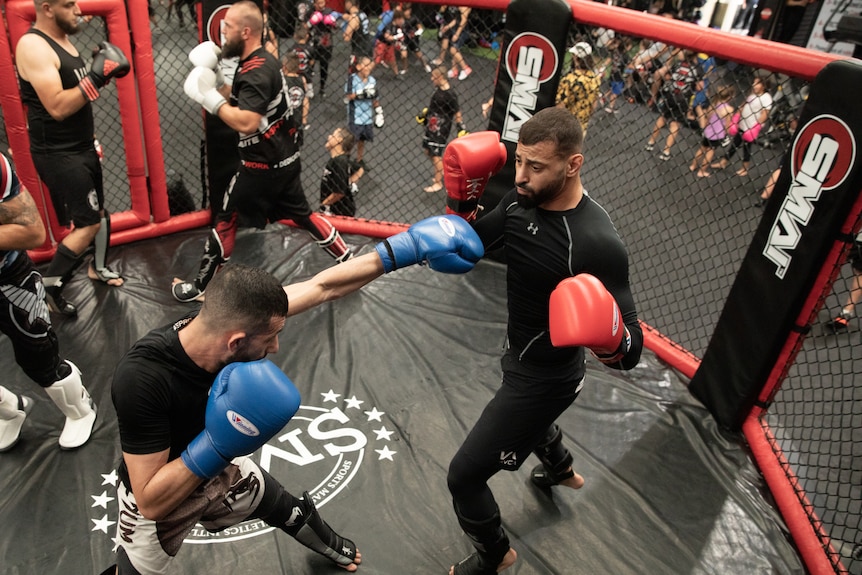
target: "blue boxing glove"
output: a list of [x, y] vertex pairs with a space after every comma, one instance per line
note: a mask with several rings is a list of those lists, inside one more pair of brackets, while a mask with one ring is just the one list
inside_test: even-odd
[[484, 248], [481, 240], [473, 229], [471, 225], [458, 216], [447, 215], [429, 217], [414, 224], [407, 231], [395, 235], [377, 244], [376, 249], [382, 261], [385, 273], [418, 263], [426, 263], [436, 271], [455, 274], [469, 272], [484, 255]]
[[205, 418], [205, 429], [191, 441], [181, 456], [184, 463], [194, 474], [203, 479], [213, 478], [226, 468], [234, 457], [251, 454], [281, 430], [297, 411], [300, 405], [300, 394], [289, 378], [269, 360], [262, 359], [254, 362], [240, 362], [229, 364], [219, 372], [210, 391]]

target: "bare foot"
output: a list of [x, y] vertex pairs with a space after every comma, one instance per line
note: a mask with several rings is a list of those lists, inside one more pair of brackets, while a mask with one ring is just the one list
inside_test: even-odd
[[585, 483], [584, 478], [576, 472], [573, 471], [574, 475], [573, 477], [563, 480], [558, 485], [569, 487], [573, 489], [579, 489], [583, 487]]
[[358, 567], [362, 560], [362, 555], [357, 548], [356, 553], [354, 560], [352, 564], [344, 565], [340, 565], [338, 566], [349, 572], [355, 572], [358, 568]]
[[741, 169], [736, 172], [736, 174], [739, 176], [744, 177], [748, 175], [748, 174], [747, 170], [743, 169]]
[[436, 183], [424, 188], [423, 187], [423, 191], [429, 193], [435, 193], [441, 191], [443, 188], [442, 184]]
[[[512, 566], [517, 561], [517, 553], [514, 549], [510, 548], [509, 549], [501, 562], [497, 567], [496, 572], [499, 573]], [[455, 575], [456, 565], [450, 566], [449, 575]], [[470, 556], [459, 564], [463, 563], [466, 561], [470, 561], [476, 554]], [[467, 575], [471, 575], [468, 572]]]
[[695, 164], [690, 164], [689, 167], [689, 171], [695, 171], [697, 168]]
[[110, 286], [117, 287], [122, 286], [124, 282], [124, 279], [118, 275], [109, 279], [105, 279], [99, 275], [95, 269], [92, 264], [88, 268], [88, 276], [91, 280], [100, 281]]
[[698, 178], [703, 178], [708, 177], [712, 174], [710, 172], [702, 171], [704, 170], [699, 170], [696, 175], [697, 175]]

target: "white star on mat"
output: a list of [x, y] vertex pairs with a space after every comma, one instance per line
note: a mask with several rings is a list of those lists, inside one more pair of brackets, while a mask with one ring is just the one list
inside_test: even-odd
[[337, 402], [337, 399], [342, 395], [336, 393], [331, 389], [326, 393], [321, 393], [324, 402]]
[[394, 461], [392, 456], [398, 452], [389, 449], [387, 445], [382, 449], [375, 450], [379, 455], [378, 460], [389, 459], [387, 460]]
[[367, 421], [376, 421], [381, 422], [382, 420], [381, 418], [386, 412], [378, 411], [376, 407], [372, 407], [372, 411], [366, 411], [365, 413], [368, 417]]
[[116, 470], [112, 470], [110, 474], [101, 474], [103, 480], [102, 485], [110, 485], [115, 487], [117, 485], [118, 477], [116, 473]]
[[359, 409], [361, 405], [365, 401], [361, 400], [358, 400], [355, 395], [350, 398], [345, 400], [347, 404], [347, 408]]
[[107, 495], [107, 491], [103, 491], [100, 495], [96, 496], [91, 495], [90, 497], [95, 501], [91, 507], [96, 507], [98, 506], [107, 509], [107, 503], [114, 500], [114, 498]]
[[379, 440], [383, 439], [388, 441], [394, 432], [387, 430], [384, 426], [379, 429], [375, 430], [374, 431], [377, 436], [376, 439]]
[[90, 519], [95, 524], [91, 531], [95, 531], [99, 530], [106, 534], [108, 533], [108, 528], [116, 522], [108, 519], [108, 515], [106, 514], [100, 519]]

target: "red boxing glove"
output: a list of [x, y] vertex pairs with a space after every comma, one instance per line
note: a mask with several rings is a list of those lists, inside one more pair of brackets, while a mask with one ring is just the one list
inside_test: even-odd
[[551, 294], [549, 305], [549, 314], [550, 336], [552, 344], [557, 347], [582, 346], [589, 348], [598, 359], [604, 363], [614, 363], [621, 360], [631, 347], [631, 339], [615, 300], [600, 281], [594, 276], [584, 273], [562, 280]]
[[507, 158], [506, 146], [500, 141], [500, 133], [493, 131], [483, 131], [469, 134], [454, 140], [447, 145], [443, 157], [445, 187], [448, 195], [446, 213], [459, 215], [469, 222], [474, 220], [478, 211], [479, 201], [490, 178], [504, 166]]

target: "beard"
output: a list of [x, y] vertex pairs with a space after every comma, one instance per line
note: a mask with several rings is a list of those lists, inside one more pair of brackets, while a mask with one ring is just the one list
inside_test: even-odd
[[520, 207], [527, 209], [533, 209], [559, 196], [562, 192], [565, 182], [565, 173], [562, 171], [556, 179], [540, 189], [536, 190], [527, 185], [517, 185], [519, 189], [526, 191], [529, 194], [523, 194], [519, 192], [517, 195], [517, 202]]
[[74, 17], [73, 21], [69, 21], [60, 19], [55, 20], [57, 25], [65, 34], [69, 35], [73, 35], [79, 32], [80, 30], [78, 17]]
[[223, 44], [221, 58], [226, 59], [242, 56], [245, 46], [245, 42], [242, 38], [238, 38], [233, 41], [227, 41]]

